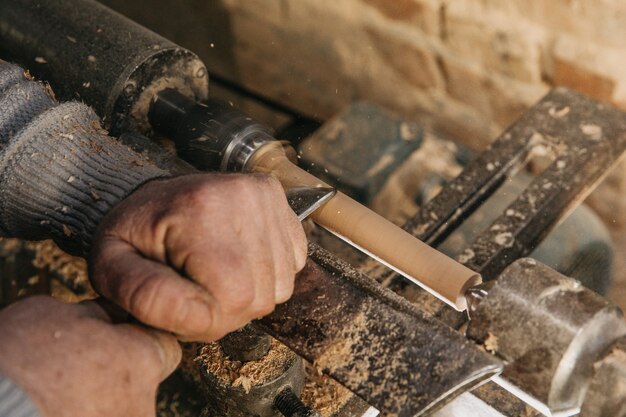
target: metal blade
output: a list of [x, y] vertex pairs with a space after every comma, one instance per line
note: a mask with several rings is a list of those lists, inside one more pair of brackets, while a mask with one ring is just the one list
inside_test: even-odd
[[297, 187], [287, 190], [286, 195], [288, 203], [297, 216], [301, 222], [330, 199], [336, 194], [336, 190], [334, 188], [326, 187]]

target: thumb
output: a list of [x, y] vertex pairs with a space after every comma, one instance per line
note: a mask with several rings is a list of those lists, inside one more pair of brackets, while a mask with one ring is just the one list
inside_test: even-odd
[[143, 356], [148, 352], [152, 352], [156, 355], [154, 357], [159, 365], [157, 369], [160, 382], [170, 375], [177, 367], [182, 357], [182, 349], [176, 338], [171, 334], [141, 325], [128, 324], [123, 324], [115, 325], [116, 331], [125, 333], [125, 337], [134, 338], [139, 344], [139, 354]]
[[207, 339], [214, 331], [214, 326], [219, 312], [213, 299], [203, 287], [183, 277], [170, 267], [142, 256], [136, 249], [126, 242], [113, 238], [108, 238], [99, 243], [97, 255], [92, 262], [91, 279], [95, 289], [104, 296], [112, 300], [145, 324], [180, 335], [187, 339], [200, 340]]

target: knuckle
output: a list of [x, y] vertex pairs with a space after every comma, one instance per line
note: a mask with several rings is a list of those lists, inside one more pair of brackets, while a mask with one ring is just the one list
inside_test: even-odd
[[244, 193], [248, 193], [258, 189], [258, 182], [255, 175], [232, 175], [232, 186], [236, 192]]
[[255, 293], [254, 289], [250, 286], [242, 286], [235, 291], [231, 292], [227, 298], [225, 297], [223, 302], [227, 310], [237, 312], [243, 311], [247, 309], [254, 303], [255, 299]]
[[203, 181], [205, 182], [196, 182], [190, 183], [188, 187], [184, 187], [179, 191], [175, 193], [172, 203], [168, 205], [168, 214], [172, 212], [177, 212], [182, 207], [190, 207], [205, 206], [214, 190], [210, 182]]
[[294, 255], [295, 265], [294, 263], [295, 271], [293, 272], [298, 272], [305, 267], [308, 256], [308, 246], [307, 239], [302, 231], [302, 234], [297, 236], [294, 240]]
[[274, 311], [275, 307], [275, 303], [272, 296], [272, 298], [267, 298], [262, 301], [257, 303], [253, 311], [253, 317], [250, 318], [256, 318], [264, 316], [269, 314]]
[[275, 303], [282, 303], [288, 300], [292, 295], [294, 290], [295, 284], [295, 274], [291, 272], [287, 272], [277, 279], [276, 286], [276, 296]]
[[282, 186], [280, 182], [275, 176], [268, 174], [264, 174], [264, 180], [268, 187], [275, 189], [277, 191], [282, 191]]

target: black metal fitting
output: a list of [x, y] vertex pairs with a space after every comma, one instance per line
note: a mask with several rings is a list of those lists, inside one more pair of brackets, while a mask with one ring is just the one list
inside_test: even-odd
[[50, 82], [59, 99], [66, 100], [78, 98], [93, 107], [114, 135], [129, 130], [149, 131], [147, 112], [151, 97], [163, 88], [172, 87], [194, 100], [205, 100], [208, 96], [208, 72], [204, 64], [196, 55], [93, 0], [0, 0], [0, 54], [7, 59], [21, 63], [37, 78]]
[[285, 388], [277, 395], [274, 401], [275, 407], [286, 417], [321, 417], [321, 415], [314, 409], [305, 405], [295, 393], [289, 388]]
[[255, 121], [229, 104], [214, 100], [210, 100], [205, 103], [197, 103], [174, 89], [168, 88], [158, 93], [152, 101], [148, 115], [151, 125], [157, 132], [174, 140], [178, 153], [182, 158], [201, 170], [242, 171], [250, 156], [262, 145], [273, 139], [271, 130]]
[[219, 341], [225, 354], [232, 360], [244, 362], [259, 360], [265, 356], [271, 347], [271, 337], [266, 333], [262, 332], [249, 324], [241, 329], [230, 333]]

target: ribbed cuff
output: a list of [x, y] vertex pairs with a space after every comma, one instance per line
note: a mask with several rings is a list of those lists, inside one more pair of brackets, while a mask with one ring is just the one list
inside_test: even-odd
[[16, 385], [7, 377], [1, 374], [0, 375], [0, 416], [5, 417], [39, 417], [40, 415], [34, 404], [22, 389]]
[[55, 105], [54, 99], [50, 96], [50, 92], [40, 83], [32, 81], [27, 77], [23, 69], [17, 66], [0, 61], [0, 150], [23, 128], [35, 117]]
[[168, 172], [157, 168], [154, 164], [111, 137], [100, 126], [98, 117], [90, 108], [80, 103], [65, 103], [46, 111], [38, 116], [9, 143], [0, 157], [0, 228], [5, 235], [32, 240], [51, 238], [67, 251], [74, 254], [88, 254], [93, 236], [100, 221], [113, 206], [145, 182], [155, 178], [169, 176]]

